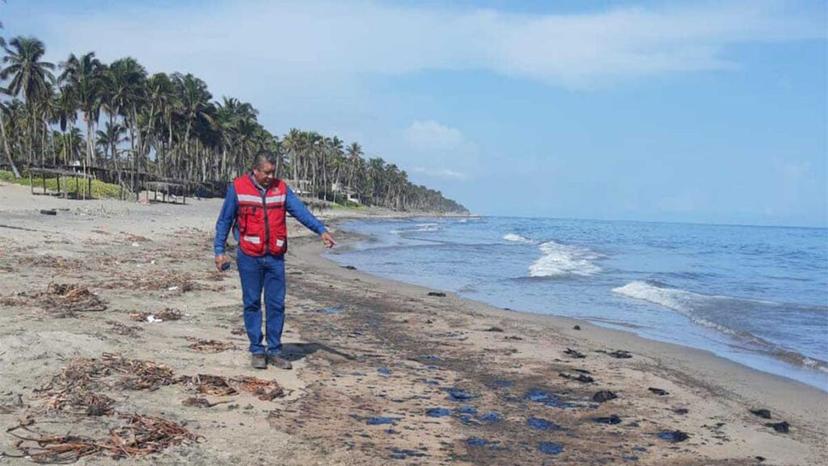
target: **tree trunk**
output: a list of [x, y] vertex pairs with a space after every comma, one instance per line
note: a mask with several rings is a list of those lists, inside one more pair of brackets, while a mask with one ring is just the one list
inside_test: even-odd
[[0, 136], [2, 136], [4, 149], [5, 152], [13, 173], [16, 179], [22, 178], [16, 166], [12, 157], [11, 151], [9, 147], [8, 140], [6, 133], [5, 124], [4, 118], [0, 110]]

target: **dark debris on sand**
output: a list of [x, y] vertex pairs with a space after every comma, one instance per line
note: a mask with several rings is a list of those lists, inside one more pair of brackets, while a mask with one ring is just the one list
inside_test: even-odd
[[614, 358], [619, 359], [627, 359], [632, 358], [632, 354], [630, 352], [623, 350], [606, 351], [604, 350], [598, 350], [595, 352], [606, 354]]
[[576, 381], [582, 383], [594, 383], [595, 381], [592, 377], [583, 373], [573, 374], [565, 373], [560, 371], [559, 376], [566, 379]]
[[618, 397], [614, 392], [607, 390], [602, 390], [595, 393], [592, 398], [593, 402], [601, 403], [618, 398]]
[[683, 442], [689, 438], [688, 434], [679, 430], [673, 431], [662, 431], [657, 434], [658, 438], [673, 443]]
[[789, 423], [785, 421], [780, 421], [782, 422], [774, 423], [766, 423], [765, 425], [774, 429], [774, 431], [778, 432], [779, 433], [789, 433], [790, 428], [790, 424]]

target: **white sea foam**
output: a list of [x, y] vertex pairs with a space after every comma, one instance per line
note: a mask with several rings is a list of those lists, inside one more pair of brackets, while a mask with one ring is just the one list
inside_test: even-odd
[[540, 249], [543, 255], [529, 267], [529, 273], [531, 277], [556, 277], [572, 275], [581, 276], [589, 276], [599, 273], [602, 269], [593, 262], [602, 256], [589, 249], [576, 246], [560, 244], [554, 241], [550, 241], [541, 244]]
[[660, 284], [641, 281], [633, 281], [623, 286], [615, 288], [612, 291], [621, 295], [653, 303], [670, 309], [684, 315], [697, 324], [734, 337], [748, 344], [747, 348], [765, 353], [793, 364], [807, 367], [828, 373], [828, 364], [823, 361], [810, 358], [792, 350], [782, 347], [763, 338], [746, 331], [738, 331], [705, 318], [698, 314], [708, 314], [710, 309], [715, 309], [720, 312], [746, 305], [751, 306], [779, 306], [773, 302], [757, 300], [748, 300], [724, 296], [699, 294], [685, 290], [667, 287]]
[[440, 229], [439, 225], [436, 223], [424, 223], [420, 224], [417, 224], [416, 226], [417, 228], [410, 231], [419, 232], [430, 232], [439, 231]]
[[702, 300], [707, 297], [702, 295], [683, 290], [661, 286], [651, 283], [643, 281], [633, 281], [623, 286], [615, 288], [611, 291], [628, 297], [645, 301], [663, 306], [685, 314], [689, 313], [692, 309], [691, 305], [693, 300]]
[[508, 241], [522, 243], [530, 244], [534, 244], [536, 242], [520, 235], [513, 233], [508, 233], [501, 239]]
[[[645, 281], [634, 281], [623, 286], [615, 288], [611, 291], [621, 295], [659, 305], [675, 311], [687, 317], [696, 324], [733, 336], [739, 336], [764, 345], [769, 345], [769, 343], [753, 335], [743, 332], [739, 332], [697, 315], [694, 310], [710, 306], [718, 306], [723, 307], [743, 300], [721, 296], [705, 295]], [[762, 303], [756, 300], [757, 304]]]

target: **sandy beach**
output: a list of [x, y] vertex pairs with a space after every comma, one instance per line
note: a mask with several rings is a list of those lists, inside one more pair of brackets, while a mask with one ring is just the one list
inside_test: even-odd
[[[321, 243], [296, 223], [289, 226], [287, 322], [284, 338], [293, 371], [251, 369], [242, 326], [239, 280], [234, 267], [223, 275], [213, 270], [212, 229], [222, 200], [188, 200], [187, 205], [67, 200], [29, 194], [28, 188], [0, 183], [0, 426], [4, 427], [0, 463], [29, 464], [34, 459], [66, 459], [86, 448], [78, 464], [131, 464], [653, 464], [745, 464], [812, 465], [828, 463], [824, 417], [828, 394], [815, 388], [747, 368], [705, 352], [658, 342], [568, 319], [509, 311], [414, 286], [378, 278], [325, 259]], [[147, 445], [118, 443], [147, 426], [162, 426], [167, 435], [153, 440], [157, 451], [142, 457]], [[356, 214], [337, 210], [321, 213], [343, 246], [358, 238], [336, 229], [337, 218]], [[356, 215], [396, 215], [389, 211], [367, 211]], [[71, 444], [60, 458], [50, 455]], [[62, 442], [43, 441], [60, 435]]]

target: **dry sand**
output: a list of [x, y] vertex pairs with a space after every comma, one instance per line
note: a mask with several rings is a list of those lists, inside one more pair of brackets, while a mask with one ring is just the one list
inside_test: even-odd
[[[144, 205], [114, 201], [75, 201], [30, 195], [27, 188], [0, 184], [0, 424], [4, 429], [26, 424], [33, 433], [19, 430], [2, 434], [0, 463], [25, 464], [14, 434], [27, 436], [72, 434], [103, 442], [127, 422], [121, 415], [129, 412], [167, 419], [199, 438], [166, 448], [149, 457], [120, 459], [119, 464], [576, 464], [827, 464], [825, 416], [826, 393], [789, 380], [761, 373], [703, 352], [651, 341], [569, 319], [511, 312], [451, 296], [428, 296], [430, 290], [385, 280], [336, 265], [321, 256], [321, 244], [292, 224], [288, 267], [286, 351], [295, 364], [292, 371], [250, 369], [242, 327], [239, 283], [235, 268], [222, 275], [212, 270], [212, 230], [221, 200], [192, 200], [186, 205]], [[86, 387], [115, 401], [111, 413], [90, 412], [62, 403], [56, 394], [63, 368], [106, 361], [106, 353], [161, 364], [172, 370], [172, 383], [147, 388], [124, 383], [135, 371], [92, 374]], [[188, 406], [184, 401], [196, 395], [178, 377], [200, 374], [236, 378], [252, 376], [278, 383], [285, 395], [270, 401], [244, 391], [228, 396], [202, 395], [213, 407]], [[182, 319], [152, 323], [132, 321], [131, 313], [154, 313], [169, 308], [182, 311]], [[96, 295], [70, 294], [46, 293], [50, 284], [80, 284]], [[79, 464], [113, 464], [112, 449], [81, 457]], [[686, 432], [688, 439], [674, 443], [658, 437], [660, 431]], [[199, 351], [196, 339], [217, 341], [216, 353]], [[618, 397], [602, 403], [593, 402], [594, 393], [609, 389]], [[778, 433], [764, 424], [784, 421], [790, 424], [789, 433]], [[547, 431], [530, 427], [529, 418], [555, 423]], [[769, 408], [773, 419], [762, 419], [748, 410]], [[446, 408], [448, 416], [427, 416], [432, 408]], [[621, 420], [616, 425], [594, 422], [614, 415]], [[96, 306], [96, 297], [107, 306], [102, 312], [85, 310]], [[631, 358], [615, 358], [609, 353], [628, 350]], [[42, 215], [39, 209], [57, 208], [57, 215]], [[666, 390], [666, 395], [655, 394], [650, 387]], [[347, 233], [337, 232], [338, 239], [348, 241]]]

